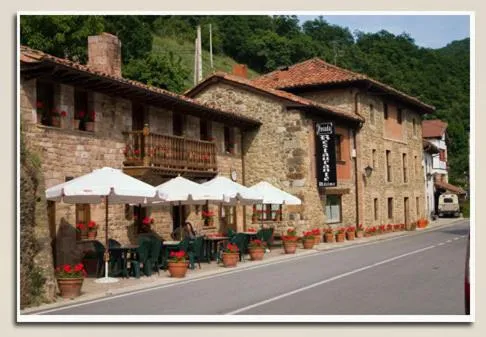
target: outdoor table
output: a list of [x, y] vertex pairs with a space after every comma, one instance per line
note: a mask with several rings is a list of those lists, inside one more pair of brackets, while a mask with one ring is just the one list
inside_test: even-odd
[[128, 277], [128, 272], [127, 267], [129, 259], [133, 259], [136, 254], [137, 249], [140, 245], [128, 244], [130, 245], [125, 245], [118, 247], [110, 247], [109, 249], [110, 255], [114, 256], [117, 260], [114, 262], [121, 267], [121, 271], [117, 271], [124, 277]]
[[229, 237], [215, 237], [207, 236], [205, 237], [204, 238], [204, 253], [207, 258], [208, 262], [210, 262], [210, 260], [216, 260], [216, 259], [218, 252], [218, 244], [225, 241], [229, 240]]

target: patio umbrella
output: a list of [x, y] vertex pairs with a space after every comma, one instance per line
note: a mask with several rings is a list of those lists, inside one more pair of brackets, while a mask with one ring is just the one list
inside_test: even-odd
[[[249, 189], [258, 193], [263, 196], [262, 207], [263, 212], [263, 204], [276, 204], [283, 205], [283, 204], [290, 205], [300, 205], [302, 200], [276, 187], [265, 181], [262, 181], [250, 187]], [[263, 215], [260, 221], [263, 227]]]
[[160, 204], [161, 205], [179, 205], [179, 217], [180, 221], [179, 225], [181, 230], [181, 235], [183, 238], [182, 223], [182, 205], [201, 205], [208, 202], [215, 203], [220, 203], [224, 201], [224, 196], [220, 194], [214, 193], [206, 187], [185, 178], [178, 176], [156, 187], [158, 193], [162, 199], [151, 203], [154, 205]]
[[211, 180], [204, 183], [202, 185], [207, 187], [211, 193], [221, 196], [224, 204], [234, 205], [238, 203], [245, 205], [249, 205], [262, 202], [263, 196], [259, 192], [251, 190], [247, 187], [237, 183], [225, 177], [221, 176], [217, 176]]
[[137, 179], [125, 174], [121, 170], [105, 167], [100, 169], [96, 169], [89, 173], [64, 183], [51, 187], [46, 190], [46, 198], [48, 200], [73, 204], [79, 203], [98, 204], [104, 201], [105, 205], [105, 277], [95, 281], [101, 283], [110, 283], [118, 281], [117, 279], [108, 277], [109, 246], [108, 243], [108, 204], [115, 204], [135, 203], [144, 204], [158, 199], [157, 192], [154, 187]]

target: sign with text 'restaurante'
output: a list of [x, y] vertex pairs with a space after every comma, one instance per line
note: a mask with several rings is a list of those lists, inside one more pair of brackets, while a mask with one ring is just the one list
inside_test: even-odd
[[321, 123], [316, 123], [316, 168], [318, 187], [334, 187], [337, 185], [336, 166], [335, 139], [335, 130], [333, 122], [325, 122]]

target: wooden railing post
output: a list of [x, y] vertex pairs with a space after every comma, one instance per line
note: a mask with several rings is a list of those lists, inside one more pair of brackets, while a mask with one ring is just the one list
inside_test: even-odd
[[149, 142], [150, 129], [148, 124], [145, 124], [143, 130], [142, 147], [141, 145], [142, 151], [143, 166], [150, 166], [151, 164], [150, 149], [150, 140]]

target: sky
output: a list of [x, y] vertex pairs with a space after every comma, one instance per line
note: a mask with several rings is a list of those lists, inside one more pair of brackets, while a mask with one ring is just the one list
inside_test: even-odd
[[[415, 40], [415, 44], [421, 47], [434, 48], [440, 48], [455, 40], [460, 40], [470, 36], [470, 20], [468, 15], [405, 15], [323, 15], [323, 19], [329, 23], [343, 27], [348, 27], [352, 34], [356, 29], [368, 33], [375, 33], [381, 30], [386, 30], [396, 35], [406, 32]], [[318, 18], [318, 16], [299, 15], [298, 17], [301, 23]]]

